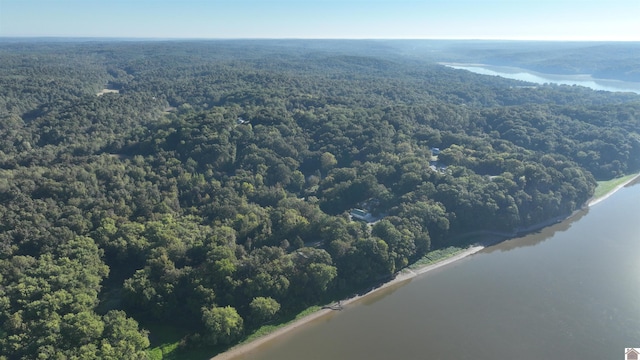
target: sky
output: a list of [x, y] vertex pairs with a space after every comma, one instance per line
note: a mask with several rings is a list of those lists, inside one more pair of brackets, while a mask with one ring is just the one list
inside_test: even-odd
[[329, 38], [370, 39], [470, 39], [640, 41], [640, 0], [356, 0], [60, 0], [0, 0], [0, 37], [90, 37], [143, 38]]

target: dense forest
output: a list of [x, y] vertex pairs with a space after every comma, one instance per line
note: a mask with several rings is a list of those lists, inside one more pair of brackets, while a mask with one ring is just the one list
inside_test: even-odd
[[[145, 359], [155, 323], [186, 331], [180, 346], [225, 348], [265, 323], [277, 322], [313, 304], [321, 304], [376, 284], [433, 250], [461, 243], [463, 234], [481, 230], [514, 231], [572, 213], [591, 197], [597, 181], [640, 170], [640, 97], [636, 94], [599, 92], [575, 86], [540, 86], [456, 70], [404, 55], [387, 42], [295, 41], [193, 41], [189, 42], [0, 41], [0, 359]], [[355, 221], [350, 215], [351, 209], [361, 209], [377, 221]]]

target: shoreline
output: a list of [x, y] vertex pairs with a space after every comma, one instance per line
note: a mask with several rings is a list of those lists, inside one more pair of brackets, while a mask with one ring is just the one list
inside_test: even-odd
[[588, 202], [587, 207], [591, 207], [597, 204], [606, 199], [622, 188], [626, 186], [640, 178], [640, 172], [633, 177], [626, 181], [620, 184], [607, 193], [602, 196], [601, 197], [592, 199]]
[[[406, 268], [397, 273], [393, 279], [361, 295], [356, 296], [340, 301], [341, 306], [345, 306], [376, 293], [391, 286], [410, 280], [418, 276], [448, 265], [474, 254], [484, 249], [484, 245], [474, 245], [452, 256], [421, 267], [416, 269]], [[262, 345], [282, 335], [292, 331], [324, 316], [331, 314], [335, 310], [329, 309], [321, 309], [280, 328], [272, 332], [247, 343], [241, 344], [232, 348], [209, 359], [212, 360], [231, 360], [250, 352]], [[586, 204], [586, 207], [591, 207], [603, 201], [624, 187], [640, 178], [640, 173], [617, 186], [607, 193], [600, 197], [592, 199]], [[558, 222], [558, 219], [553, 219], [544, 223], [533, 225], [525, 230], [529, 232], [538, 230]], [[519, 231], [509, 236], [502, 238], [498, 243], [511, 238], [519, 236], [523, 231]], [[573, 215], [569, 215], [566, 219]]]
[[[486, 247], [477, 245], [468, 248], [452, 256], [414, 270], [406, 268], [402, 270], [391, 280], [361, 295], [356, 296], [340, 301], [341, 306], [346, 306], [378, 292], [389, 287], [412, 279], [418, 276], [460, 260], [478, 252]], [[265, 335], [250, 342], [233, 347], [228, 350], [213, 357], [209, 360], [232, 360], [255, 349], [261, 345], [270, 341], [284, 334], [306, 325], [314, 320], [330, 314], [336, 310], [322, 309], [317, 311], [280, 328], [271, 333]]]

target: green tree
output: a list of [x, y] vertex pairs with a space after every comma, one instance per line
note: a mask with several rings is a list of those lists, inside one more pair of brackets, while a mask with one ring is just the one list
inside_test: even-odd
[[228, 306], [224, 307], [202, 308], [202, 321], [206, 330], [205, 338], [212, 344], [228, 344], [232, 342], [242, 334], [243, 328], [243, 320], [235, 309], [235, 308]]
[[249, 305], [250, 311], [250, 318], [252, 323], [258, 325], [270, 320], [273, 319], [280, 309], [280, 305], [275, 299], [268, 297], [255, 297]]
[[325, 152], [321, 154], [320, 159], [321, 169], [325, 171], [327, 171], [337, 165], [337, 160], [335, 156], [335, 155], [330, 152]]
[[123, 311], [111, 310], [103, 317], [104, 323], [104, 329], [102, 341], [101, 341], [97, 358], [114, 360], [119, 359], [146, 359], [147, 355], [145, 351], [149, 346], [148, 336], [146, 331], [140, 331], [136, 321], [127, 317]]

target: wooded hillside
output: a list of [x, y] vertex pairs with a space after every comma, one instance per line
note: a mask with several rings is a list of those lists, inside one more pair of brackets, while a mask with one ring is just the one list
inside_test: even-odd
[[[9, 359], [54, 358], [143, 359], [153, 335], [139, 325], [160, 323], [188, 331], [181, 346], [228, 346], [266, 322], [275, 322], [310, 305], [326, 302], [380, 282], [432, 250], [452, 245], [454, 236], [477, 230], [513, 230], [573, 212], [590, 199], [598, 179], [607, 179], [640, 170], [640, 96], [565, 86], [538, 86], [470, 73], [404, 57], [384, 45], [366, 42], [236, 41], [185, 42], [0, 42], [0, 356]], [[360, 208], [379, 221], [372, 224], [350, 219], [349, 211]], [[113, 91], [96, 96], [105, 87]]]

